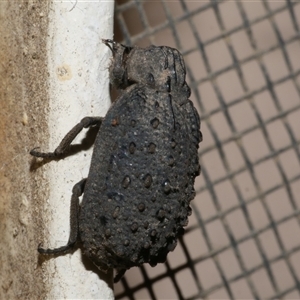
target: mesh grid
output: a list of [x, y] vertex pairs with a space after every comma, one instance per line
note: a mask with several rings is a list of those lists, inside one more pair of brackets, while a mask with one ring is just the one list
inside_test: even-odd
[[170, 254], [166, 263], [153, 268], [146, 266], [129, 270], [115, 289], [116, 299], [197, 299], [201, 298], [216, 299], [300, 299], [300, 88], [300, 3], [291, 1], [189, 1], [185, 0], [175, 1], [158, 0], [154, 1], [129, 0], [116, 2], [115, 39], [128, 45], [146, 46], [152, 44], [174, 46], [184, 55], [187, 69], [187, 81], [192, 91], [192, 99], [200, 114], [204, 140], [200, 145], [199, 157], [202, 168], [202, 173], [196, 184], [197, 195], [192, 205], [193, 213], [185, 234], [174, 252]]

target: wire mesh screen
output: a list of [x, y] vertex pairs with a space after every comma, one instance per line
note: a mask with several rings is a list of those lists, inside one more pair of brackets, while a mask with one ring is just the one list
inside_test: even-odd
[[164, 0], [150, 1], [131, 0], [116, 2], [115, 39], [129, 45], [147, 46], [151, 44], [175, 47], [184, 55], [187, 69], [187, 81], [192, 91], [191, 99], [199, 111], [203, 136], [199, 152], [202, 173], [196, 182], [197, 196], [192, 203], [193, 213], [185, 233], [174, 252], [170, 253], [166, 263], [153, 268], [147, 265], [131, 269], [115, 288], [116, 299], [300, 299], [300, 29], [300, 2], [287, 0], [277, 1], [215, 1]]

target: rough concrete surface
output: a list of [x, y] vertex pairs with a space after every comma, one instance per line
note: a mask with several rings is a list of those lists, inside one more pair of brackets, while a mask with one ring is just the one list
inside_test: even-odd
[[42, 177], [42, 168], [31, 170], [32, 159], [29, 154], [30, 148], [36, 143], [42, 146], [47, 139], [47, 121], [44, 117], [48, 108], [47, 89], [46, 48], [48, 1], [37, 2], [1, 1], [0, 6], [0, 144], [0, 268], [0, 299], [41, 299], [45, 297], [45, 286], [43, 282], [42, 267], [38, 260], [37, 243], [42, 240], [42, 228], [43, 221], [41, 211], [44, 199], [48, 194], [46, 181]]

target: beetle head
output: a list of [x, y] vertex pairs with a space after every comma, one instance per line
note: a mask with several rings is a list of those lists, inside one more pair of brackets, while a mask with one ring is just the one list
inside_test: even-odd
[[112, 64], [111, 64], [109, 69], [110, 75], [110, 79], [111, 83], [117, 87], [122, 89], [125, 88], [131, 84], [128, 83], [128, 79], [126, 69], [126, 61], [129, 54], [132, 49], [131, 47], [128, 47], [121, 44], [108, 39], [102, 39], [103, 43], [110, 48], [113, 54], [113, 59]]
[[110, 77], [111, 81], [117, 88], [121, 88], [123, 89], [134, 83], [139, 83], [145, 86], [148, 86], [159, 91], [172, 92], [170, 91], [182, 92], [189, 97], [190, 91], [185, 81], [186, 70], [182, 56], [178, 50], [165, 46], [149, 46], [148, 48], [128, 47], [110, 40], [102, 40], [113, 52], [113, 62], [110, 68]]

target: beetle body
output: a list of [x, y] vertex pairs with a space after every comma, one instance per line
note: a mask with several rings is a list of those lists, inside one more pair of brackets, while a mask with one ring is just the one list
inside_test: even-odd
[[[149, 262], [152, 266], [165, 261], [167, 253], [175, 248], [177, 238], [183, 231], [183, 226], [187, 225], [187, 219], [191, 212], [189, 204], [195, 195], [193, 186], [195, 177], [199, 174], [199, 166], [197, 150], [200, 139], [199, 116], [188, 98], [190, 92], [185, 82], [185, 70], [182, 58], [177, 50], [166, 47], [150, 47], [146, 49], [133, 48], [126, 53], [127, 49], [120, 45], [114, 50], [116, 55], [122, 55], [121, 67], [124, 75], [117, 79], [124, 91], [109, 110], [103, 121], [96, 140], [90, 171], [86, 184], [79, 219], [80, 237], [83, 243], [85, 254], [102, 269], [109, 267], [125, 269]], [[116, 81], [116, 70], [120, 68], [118, 56], [110, 69], [112, 81]], [[127, 56], [124, 64], [124, 52]]]
[[[198, 145], [202, 138], [200, 130], [200, 120], [197, 112], [189, 98], [190, 90], [185, 81], [186, 72], [182, 56], [177, 50], [167, 47], [130, 48], [108, 40], [103, 41], [112, 49], [114, 57], [110, 70], [110, 80], [122, 91], [101, 122], [101, 126], [96, 138], [89, 174], [81, 188], [81, 192], [75, 193], [73, 204], [78, 213], [73, 219], [73, 231], [67, 246], [52, 250], [38, 249], [42, 253], [47, 254], [66, 250], [78, 240], [82, 242], [84, 254], [103, 271], [113, 267], [123, 271], [147, 262], [152, 266], [165, 261], [167, 254], [175, 248], [178, 236], [183, 235], [183, 228], [188, 222], [188, 217], [191, 213], [190, 202], [195, 196], [194, 181], [200, 172], [198, 156]], [[53, 155], [65, 151], [66, 145], [62, 142]], [[75, 201], [83, 191], [83, 198], [79, 209]], [[83, 119], [79, 128], [91, 126], [93, 122], [84, 123]], [[46, 155], [32, 150], [31, 155], [46, 157]]]

